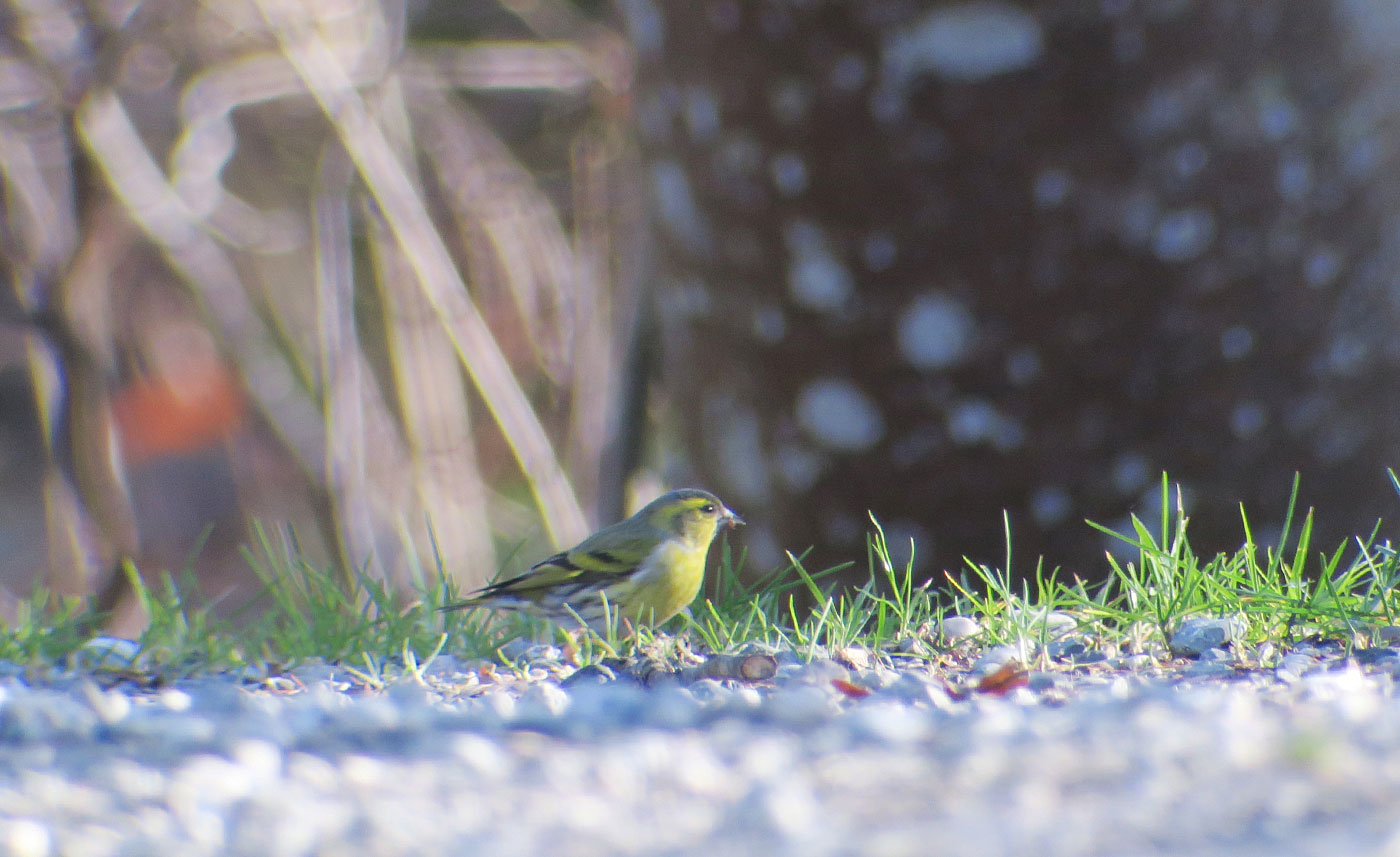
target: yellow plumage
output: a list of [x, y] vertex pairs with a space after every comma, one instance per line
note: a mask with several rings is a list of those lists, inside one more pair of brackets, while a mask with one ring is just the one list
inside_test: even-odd
[[605, 610], [634, 624], [657, 625], [674, 616], [694, 599], [702, 583], [708, 550], [720, 526], [733, 526], [744, 522], [710, 493], [696, 489], [682, 489], [660, 496], [630, 518], [600, 530], [574, 547], [543, 560], [524, 574], [486, 586], [464, 601], [442, 608], [448, 610], [476, 607], [513, 610], [544, 616], [565, 625], [576, 625], [573, 614], [595, 628], [604, 620]]

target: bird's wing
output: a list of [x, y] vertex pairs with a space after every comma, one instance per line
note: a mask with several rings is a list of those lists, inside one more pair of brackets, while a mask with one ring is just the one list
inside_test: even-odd
[[[639, 539], [635, 529], [623, 530], [615, 526], [598, 531], [570, 550], [561, 552], [542, 560], [520, 575], [493, 583], [474, 593], [465, 601], [456, 606], [477, 606], [500, 598], [510, 599], [533, 600], [545, 594], [567, 589], [607, 586], [636, 571], [646, 556], [636, 556], [638, 541], [649, 542], [645, 534]], [[655, 531], [650, 541], [660, 542], [667, 536], [663, 531]]]
[[514, 596], [528, 599], [532, 593], [550, 592], [562, 587], [577, 586], [604, 585], [635, 570], [636, 564], [627, 565], [620, 563], [617, 558], [600, 549], [582, 550], [587, 541], [577, 548], [556, 554], [541, 561], [521, 575], [494, 583], [474, 594], [472, 601], [484, 601], [503, 596]]
[[633, 543], [624, 543], [616, 539], [599, 539], [607, 533], [597, 533], [574, 548], [558, 556], [581, 574], [615, 575], [626, 575], [635, 571], [649, 550], [643, 552], [642, 556], [637, 556], [637, 545]]

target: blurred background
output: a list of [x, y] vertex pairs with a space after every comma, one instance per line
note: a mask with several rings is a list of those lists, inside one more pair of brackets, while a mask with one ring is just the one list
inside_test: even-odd
[[741, 536], [754, 573], [812, 545], [811, 567], [862, 557], [869, 509], [926, 574], [1004, 558], [1004, 512], [1021, 572], [1038, 557], [1087, 578], [1102, 574], [1107, 540], [1083, 519], [1121, 527], [1130, 512], [1155, 516], [1160, 472], [1180, 483], [1199, 550], [1238, 547], [1243, 502], [1261, 543], [1277, 537], [1295, 472], [1327, 550], [1397, 509], [1386, 474], [1400, 440], [1400, 407], [1390, 386], [1400, 359], [1400, 10], [1383, 0], [960, 0], [956, 2], [765, 0], [175, 2], [14, 0], [0, 10], [0, 271], [0, 613], [36, 584], [94, 594], [128, 627], [139, 622], [116, 570], [129, 559], [147, 576], [189, 569], [215, 603], [239, 605], [257, 589], [239, 552], [254, 519], [274, 525], [313, 559], [406, 585], [438, 561], [464, 590], [523, 565], [675, 485], [710, 487], [752, 523]]

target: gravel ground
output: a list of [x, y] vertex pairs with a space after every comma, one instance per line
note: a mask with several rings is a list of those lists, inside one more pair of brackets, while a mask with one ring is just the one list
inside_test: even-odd
[[[1322, 855], [1400, 854], [1400, 707], [1392, 674], [1400, 674], [1400, 651], [1385, 648], [1349, 658], [1335, 648], [1303, 646], [1260, 666], [1218, 650], [1166, 665], [1101, 661], [1028, 674], [1026, 685], [979, 692], [978, 680], [1006, 657], [995, 651], [961, 670], [877, 655], [798, 663], [789, 655], [693, 666], [670, 677], [632, 664], [571, 674], [551, 646], [529, 651], [519, 674], [440, 657], [425, 672], [374, 690], [342, 668], [314, 664], [260, 683], [229, 676], [189, 679], [154, 691], [105, 675], [57, 670], [38, 676], [14, 670], [0, 680], [0, 853], [19, 855], [255, 854], [260, 855], [788, 855]], [[754, 681], [703, 677], [737, 670], [772, 676]]]

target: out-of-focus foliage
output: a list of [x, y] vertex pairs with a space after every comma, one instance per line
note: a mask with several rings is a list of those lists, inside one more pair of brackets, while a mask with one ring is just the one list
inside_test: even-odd
[[402, 584], [422, 564], [439, 561], [463, 589], [490, 579], [503, 565], [494, 533], [511, 545], [538, 520], [548, 540], [569, 543], [589, 531], [585, 513], [602, 491], [617, 495], [621, 476], [603, 473], [624, 352], [636, 306], [634, 265], [614, 237], [638, 223], [631, 153], [620, 127], [630, 84], [631, 57], [622, 38], [565, 2], [429, 4], [408, 21], [403, 5], [360, 0], [77, 3], [15, 0], [0, 13], [0, 186], [5, 204], [0, 249], [7, 288], [0, 358], [6, 366], [0, 484], [14, 513], [0, 523], [2, 579], [21, 591], [40, 573], [68, 592], [100, 587], [123, 558], [151, 571], [193, 560], [213, 597], [228, 594], [248, 516], [292, 523], [304, 547], [327, 553], [344, 567]]

